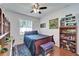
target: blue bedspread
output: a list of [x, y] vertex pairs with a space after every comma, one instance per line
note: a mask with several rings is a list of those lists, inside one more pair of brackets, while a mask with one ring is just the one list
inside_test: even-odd
[[26, 46], [27, 44], [27, 48], [28, 47], [30, 51], [33, 56], [35, 55], [35, 49], [34, 42], [37, 40], [48, 37], [48, 36], [40, 34], [35, 34], [37, 35], [32, 34], [34, 35], [24, 35], [24, 42]]

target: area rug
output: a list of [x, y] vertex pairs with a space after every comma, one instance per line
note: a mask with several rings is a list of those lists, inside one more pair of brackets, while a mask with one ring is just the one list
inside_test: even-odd
[[31, 54], [29, 50], [26, 45], [22, 44], [18, 45], [15, 45], [12, 49], [12, 56], [31, 56]]

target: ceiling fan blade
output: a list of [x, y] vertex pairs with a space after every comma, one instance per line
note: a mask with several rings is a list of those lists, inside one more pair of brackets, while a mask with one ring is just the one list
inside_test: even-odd
[[39, 13], [40, 14], [41, 14], [40, 10]]
[[32, 13], [35, 11], [32, 11], [34, 10], [30, 11]]
[[41, 7], [38, 9], [47, 9], [47, 7]]

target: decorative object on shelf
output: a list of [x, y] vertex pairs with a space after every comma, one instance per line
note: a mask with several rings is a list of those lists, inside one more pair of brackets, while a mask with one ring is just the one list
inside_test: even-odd
[[67, 14], [69, 15], [64, 15], [67, 17], [72, 16], [72, 14]]
[[5, 40], [5, 45], [9, 44], [11, 41], [12, 40], [11, 37], [6, 37]]
[[49, 20], [49, 29], [57, 29], [58, 27], [58, 18], [54, 18], [56, 19]]
[[46, 28], [46, 23], [42, 23], [41, 25], [40, 23], [40, 28]]
[[6, 48], [2, 48], [1, 44], [0, 47], [0, 53], [4, 53], [5, 52], [9, 50]]
[[59, 25], [64, 26], [76, 26], [76, 17], [71, 14], [67, 15], [65, 15], [67, 16], [61, 19], [61, 24]]
[[6, 37], [6, 41], [9, 42], [11, 42], [11, 37]]
[[2, 48], [1, 44], [0, 47], [0, 53], [2, 49]]
[[1, 51], [1, 53], [4, 53], [8, 51], [8, 49], [6, 48], [2, 48]]

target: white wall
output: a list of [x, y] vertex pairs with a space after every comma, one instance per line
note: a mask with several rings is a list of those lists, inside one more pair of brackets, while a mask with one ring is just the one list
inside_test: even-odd
[[[59, 18], [59, 23], [60, 21], [60, 19], [66, 15], [69, 14], [73, 14], [74, 15], [79, 14], [79, 4], [74, 4], [70, 6], [68, 6], [66, 7], [53, 13], [51, 13], [47, 14], [44, 18], [40, 19], [40, 23], [46, 23], [46, 28], [40, 28], [40, 33], [42, 33], [48, 35], [54, 35], [54, 39], [56, 43], [57, 46], [59, 46], [59, 40], [60, 42], [59, 35], [59, 28], [57, 29], [49, 29], [49, 20], [56, 18]], [[77, 49], [77, 53], [79, 53], [79, 48]], [[77, 43], [77, 47], [79, 47], [79, 43], [78, 45]], [[79, 42], [79, 37], [78, 40], [77, 42]]]
[[12, 35], [14, 39], [19, 40], [17, 39], [22, 39], [24, 37], [20, 36], [20, 31], [19, 33], [20, 30], [19, 25], [19, 21], [20, 19], [27, 20], [32, 20], [33, 24], [32, 28], [34, 29], [32, 30], [38, 30], [39, 32], [39, 19], [32, 17], [21, 14], [14, 13], [4, 9], [3, 8], [5, 15], [10, 22], [10, 29], [11, 37]]

